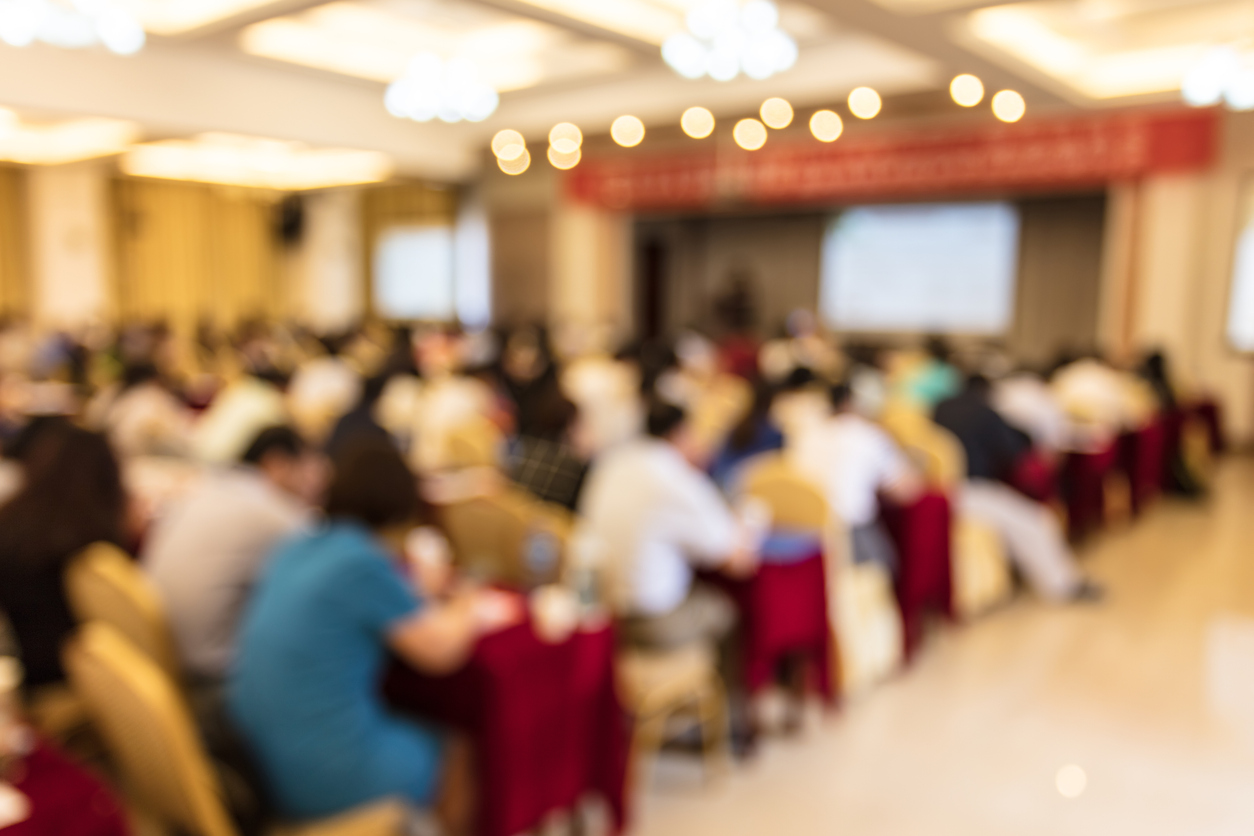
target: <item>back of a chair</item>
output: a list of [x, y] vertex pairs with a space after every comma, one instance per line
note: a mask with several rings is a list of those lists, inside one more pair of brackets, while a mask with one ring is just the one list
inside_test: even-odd
[[442, 519], [459, 565], [489, 580], [521, 587], [554, 580], [559, 577], [571, 526], [569, 514], [540, 501], [521, 489], [511, 486], [495, 494], [452, 504], [443, 508]]
[[446, 463], [451, 467], [457, 469], [477, 467], [501, 467], [503, 438], [499, 428], [488, 419], [480, 417], [466, 423], [449, 433], [447, 438]]
[[962, 481], [966, 474], [966, 462], [965, 453], [958, 439], [951, 433], [935, 423], [923, 413], [902, 409], [885, 411], [882, 423], [895, 440], [912, 458], [921, 469], [929, 484], [933, 487], [947, 491]]
[[767, 454], [755, 458], [744, 470], [740, 483], [743, 493], [766, 502], [772, 512], [772, 524], [777, 527], [825, 532], [832, 521], [826, 499], [820, 489], [796, 471], [782, 454]]
[[173, 681], [145, 654], [112, 625], [96, 621], [84, 625], [65, 649], [65, 665], [72, 684], [84, 701], [126, 783], [133, 800], [161, 822], [193, 836], [238, 836], [228, 817], [219, 786], [211, 770], [188, 711]]
[[134, 562], [116, 546], [103, 542], [90, 545], [72, 560], [66, 574], [66, 585], [69, 602], [79, 622], [100, 621], [110, 624], [173, 678], [180, 677], [176, 650], [162, 603], [151, 583]]

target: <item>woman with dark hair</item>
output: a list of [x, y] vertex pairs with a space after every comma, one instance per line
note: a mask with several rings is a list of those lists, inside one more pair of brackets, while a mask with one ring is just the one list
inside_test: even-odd
[[117, 461], [104, 435], [83, 430], [61, 419], [42, 424], [19, 452], [24, 474], [24, 487], [0, 508], [0, 609], [7, 614], [20, 648], [27, 687], [37, 687], [64, 681], [59, 651], [75, 624], [65, 597], [63, 574], [70, 559], [83, 548], [100, 540], [120, 545], [124, 538], [126, 500]]
[[518, 616], [517, 600], [492, 593], [464, 589], [439, 604], [426, 599], [396, 566], [405, 536], [421, 515], [416, 480], [392, 444], [368, 440], [347, 451], [338, 464], [325, 507], [327, 522], [315, 531], [286, 542], [272, 558], [247, 612], [229, 685], [228, 707], [257, 757], [281, 813], [296, 818], [328, 816], [383, 797], [398, 797], [433, 808], [449, 833], [465, 832], [470, 816], [468, 753], [435, 729], [391, 714], [380, 698], [377, 686], [391, 653], [420, 671], [439, 675], [457, 670], [468, 658], [478, 637], [513, 622]]
[[554, 376], [543, 388], [534, 393], [529, 410], [520, 416], [520, 432], [511, 452], [510, 475], [513, 481], [545, 501], [575, 510], [588, 468], [587, 460], [580, 453], [574, 437], [578, 413], [577, 407], [563, 393], [557, 380]]
[[729, 492], [742, 466], [750, 459], [760, 454], [782, 449], [784, 445], [783, 435], [773, 422], [770, 414], [777, 389], [760, 377], [754, 384], [754, 399], [750, 409], [734, 429], [723, 448], [718, 452], [710, 466], [710, 475], [724, 492]]

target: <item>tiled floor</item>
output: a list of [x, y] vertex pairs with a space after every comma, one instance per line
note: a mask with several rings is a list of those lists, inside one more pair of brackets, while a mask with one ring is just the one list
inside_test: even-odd
[[[1089, 571], [1108, 585], [1109, 599], [1100, 606], [1049, 607], [1026, 596], [973, 624], [945, 630], [933, 639], [911, 670], [833, 715], [814, 719], [798, 741], [770, 741], [758, 759], [708, 788], [667, 764], [645, 794], [635, 830], [639, 836], [736, 836], [754, 834], [878, 836], [1123, 836], [1249, 836], [1254, 833], [1254, 461], [1228, 462], [1209, 503], [1161, 502], [1131, 527], [1104, 536], [1083, 551]], [[1071, 763], [1082, 767], [1088, 782], [1079, 798], [1065, 799], [1055, 785], [1058, 770]]]

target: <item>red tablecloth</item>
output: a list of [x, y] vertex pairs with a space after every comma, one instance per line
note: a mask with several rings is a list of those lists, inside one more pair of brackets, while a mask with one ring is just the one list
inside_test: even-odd
[[32, 814], [27, 820], [0, 830], [3, 836], [128, 836], [128, 828], [123, 810], [106, 787], [95, 777], [46, 744], [41, 744], [17, 768], [11, 777], [15, 786], [31, 800]]
[[1117, 442], [1112, 442], [1106, 449], [1092, 453], [1069, 453], [1064, 470], [1064, 480], [1070, 537], [1074, 540], [1080, 538], [1101, 526], [1105, 518], [1105, 502], [1104, 489], [1106, 477], [1117, 464], [1119, 449]]
[[1148, 425], [1134, 432], [1124, 434], [1119, 438], [1118, 465], [1128, 477], [1130, 487], [1132, 510], [1135, 515], [1141, 513], [1149, 502], [1160, 494], [1168, 471], [1165, 457], [1167, 452], [1170, 418], [1161, 415], [1155, 417]]
[[952, 518], [949, 498], [938, 492], [929, 492], [910, 505], [901, 506], [882, 501], [883, 519], [897, 548], [900, 563], [896, 590], [903, 621], [905, 650], [908, 659], [916, 650], [922, 637], [924, 618], [929, 609], [952, 618], [951, 543]]
[[617, 699], [614, 677], [615, 640], [612, 629], [577, 634], [561, 645], [544, 644], [526, 623], [482, 640], [467, 667], [448, 677], [427, 677], [397, 663], [390, 671], [384, 689], [394, 707], [467, 731], [475, 741], [480, 798], [477, 832], [483, 836], [513, 836], [536, 827], [551, 812], [571, 809], [588, 793], [600, 794], [609, 804], [620, 829], [625, 820], [624, 793], [628, 754], [629, 723]]
[[1046, 456], [1037, 450], [1033, 449], [1019, 459], [1007, 482], [1014, 488], [1030, 498], [1043, 504], [1049, 504], [1057, 498], [1059, 492], [1058, 481], [1058, 466]]
[[741, 619], [746, 687], [751, 694], [769, 684], [782, 661], [790, 657], [801, 657], [810, 664], [819, 691], [829, 702], [835, 697], [831, 673], [831, 633], [829, 624], [824, 561], [821, 552], [794, 563], [762, 565], [754, 577], [743, 581], [732, 580], [720, 575], [709, 575], [708, 579], [726, 590], [737, 603]]

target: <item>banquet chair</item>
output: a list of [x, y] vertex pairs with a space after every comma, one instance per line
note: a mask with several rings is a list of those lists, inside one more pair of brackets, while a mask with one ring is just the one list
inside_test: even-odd
[[[966, 517], [959, 511], [955, 516], [952, 538], [952, 592], [954, 611], [959, 618], [970, 619], [990, 610], [1009, 598], [1013, 591], [1013, 580], [1005, 544], [997, 533], [985, 524]], [[966, 476], [965, 454], [960, 443], [953, 435], [921, 413], [917, 415], [898, 412], [886, 416], [885, 425], [896, 441], [918, 465], [929, 485], [952, 496]]]
[[571, 515], [564, 509], [541, 501], [519, 487], [510, 485], [493, 494], [475, 497], [445, 506], [441, 511], [441, 517], [459, 566], [479, 579], [520, 587], [530, 587], [555, 581], [560, 576], [573, 523]]
[[875, 565], [857, 565], [852, 562], [852, 547], [846, 527], [833, 512], [820, 489], [798, 473], [783, 454], [769, 453], [755, 458], [745, 469], [739, 486], [743, 493], [766, 502], [772, 512], [772, 525], [798, 531], [812, 531], [822, 541], [828, 586], [829, 621], [833, 627], [833, 670], [837, 672], [841, 692], [850, 695], [865, 691], [900, 668], [904, 658], [903, 625], [890, 578], [882, 567]]
[[736, 426], [745, 417], [753, 402], [753, 390], [749, 383], [741, 377], [729, 374], [719, 374], [704, 387], [691, 407], [691, 425], [694, 438], [699, 450], [711, 455], [721, 449]]
[[730, 733], [726, 694], [712, 649], [697, 644], [670, 650], [629, 649], [620, 652], [615, 663], [620, 701], [634, 720], [630, 766], [630, 786], [643, 787], [647, 764], [653, 761], [665, 738], [667, 722], [688, 712], [694, 714], [701, 731], [707, 778], [719, 773], [726, 764]]
[[486, 417], [477, 417], [451, 431], [447, 436], [445, 462], [451, 469], [460, 469], [478, 467], [499, 467], [503, 459], [504, 438], [498, 427]]
[[[65, 648], [65, 668], [76, 690], [82, 694], [120, 773], [125, 794], [138, 819], [150, 830], [174, 836], [239, 836], [227, 812], [222, 789], [198, 739], [189, 712], [174, 682], [153, 660], [110, 624], [94, 622], [84, 625]], [[330, 819], [301, 825], [275, 826], [269, 832], [275, 836], [403, 836], [409, 813], [402, 803], [389, 799], [356, 809]]]
[[100, 621], [110, 624], [148, 656], [176, 682], [181, 676], [176, 648], [161, 600], [150, 582], [132, 559], [116, 546], [102, 541], [89, 546], [72, 559], [66, 572], [66, 588], [71, 609], [79, 622]]
[[1193, 414], [1186, 414], [1181, 427], [1180, 453], [1186, 469], [1191, 477], [1203, 488], [1208, 487], [1213, 479], [1215, 464], [1214, 446], [1212, 440], [1211, 431], [1207, 424], [1200, 416]]

